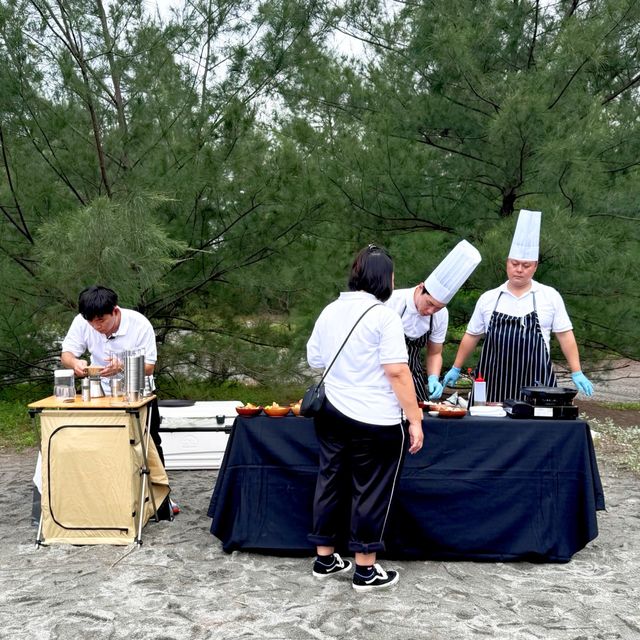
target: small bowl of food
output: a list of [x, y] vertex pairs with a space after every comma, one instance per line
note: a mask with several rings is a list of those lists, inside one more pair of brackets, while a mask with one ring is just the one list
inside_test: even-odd
[[273, 417], [282, 417], [287, 415], [290, 411], [291, 407], [289, 406], [281, 406], [274, 402], [270, 405], [264, 406], [264, 411], [268, 416]]
[[437, 403], [432, 401], [428, 401], [423, 403], [424, 404], [424, 408], [429, 411], [437, 411], [441, 408], [445, 406], [448, 406], [443, 403]]
[[302, 402], [302, 398], [300, 400], [296, 402], [291, 404], [290, 407], [292, 412], [295, 416], [299, 416], [300, 414], [300, 410]]
[[429, 416], [433, 417], [437, 417], [441, 414], [438, 411], [434, 410], [429, 410], [428, 413]]
[[443, 407], [438, 410], [439, 417], [444, 418], [462, 418], [467, 414], [467, 410], [461, 407], [451, 406], [453, 407]]
[[87, 375], [91, 377], [97, 377], [104, 367], [95, 365], [89, 365], [86, 369]]
[[262, 411], [262, 407], [255, 405], [251, 403], [247, 403], [246, 405], [240, 406], [235, 407], [236, 411], [239, 415], [247, 417], [251, 417], [259, 415]]

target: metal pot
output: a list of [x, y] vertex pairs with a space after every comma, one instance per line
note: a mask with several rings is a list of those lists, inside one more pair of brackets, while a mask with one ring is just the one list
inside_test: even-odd
[[564, 406], [572, 404], [572, 400], [577, 394], [577, 389], [565, 387], [532, 386], [534, 387], [525, 387], [521, 388], [521, 394], [532, 404], [539, 406]]

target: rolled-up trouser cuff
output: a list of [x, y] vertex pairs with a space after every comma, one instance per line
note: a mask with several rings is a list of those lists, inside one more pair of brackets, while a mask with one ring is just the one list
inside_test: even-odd
[[336, 542], [334, 537], [324, 536], [309, 534], [307, 538], [309, 542], [316, 546], [323, 546], [334, 547], [336, 546]]
[[385, 546], [384, 542], [380, 541], [371, 543], [362, 543], [358, 542], [350, 541], [348, 545], [349, 549], [351, 552], [367, 554], [372, 553], [380, 552], [385, 550]]

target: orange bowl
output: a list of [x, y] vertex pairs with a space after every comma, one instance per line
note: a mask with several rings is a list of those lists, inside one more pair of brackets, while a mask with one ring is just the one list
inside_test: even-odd
[[452, 405], [430, 401], [418, 401], [418, 406], [424, 410], [431, 411], [438, 411], [443, 410], [449, 408], [454, 408]]
[[438, 410], [438, 415], [442, 418], [462, 418], [467, 414], [467, 410], [463, 408], [459, 407], [454, 407], [450, 408], [442, 408]]
[[264, 411], [268, 416], [273, 417], [282, 417], [287, 415], [292, 407], [286, 406], [279, 406], [275, 407], [271, 406], [264, 407]]
[[290, 405], [291, 410], [294, 415], [299, 416], [300, 414], [300, 410], [301, 406], [299, 403], [295, 403]]
[[239, 406], [240, 407], [235, 407], [236, 411], [239, 415], [247, 417], [251, 417], [256, 416], [262, 412], [262, 406], [255, 407], [251, 407]]

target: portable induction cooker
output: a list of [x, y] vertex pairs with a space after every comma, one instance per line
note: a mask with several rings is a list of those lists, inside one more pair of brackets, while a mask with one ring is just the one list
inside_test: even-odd
[[549, 419], [577, 419], [579, 412], [579, 408], [571, 403], [577, 392], [576, 388], [536, 386], [533, 387], [523, 387], [520, 392], [524, 400], [508, 399], [504, 401], [503, 407], [508, 416], [512, 418], [523, 418], [528, 419], [532, 418]]

